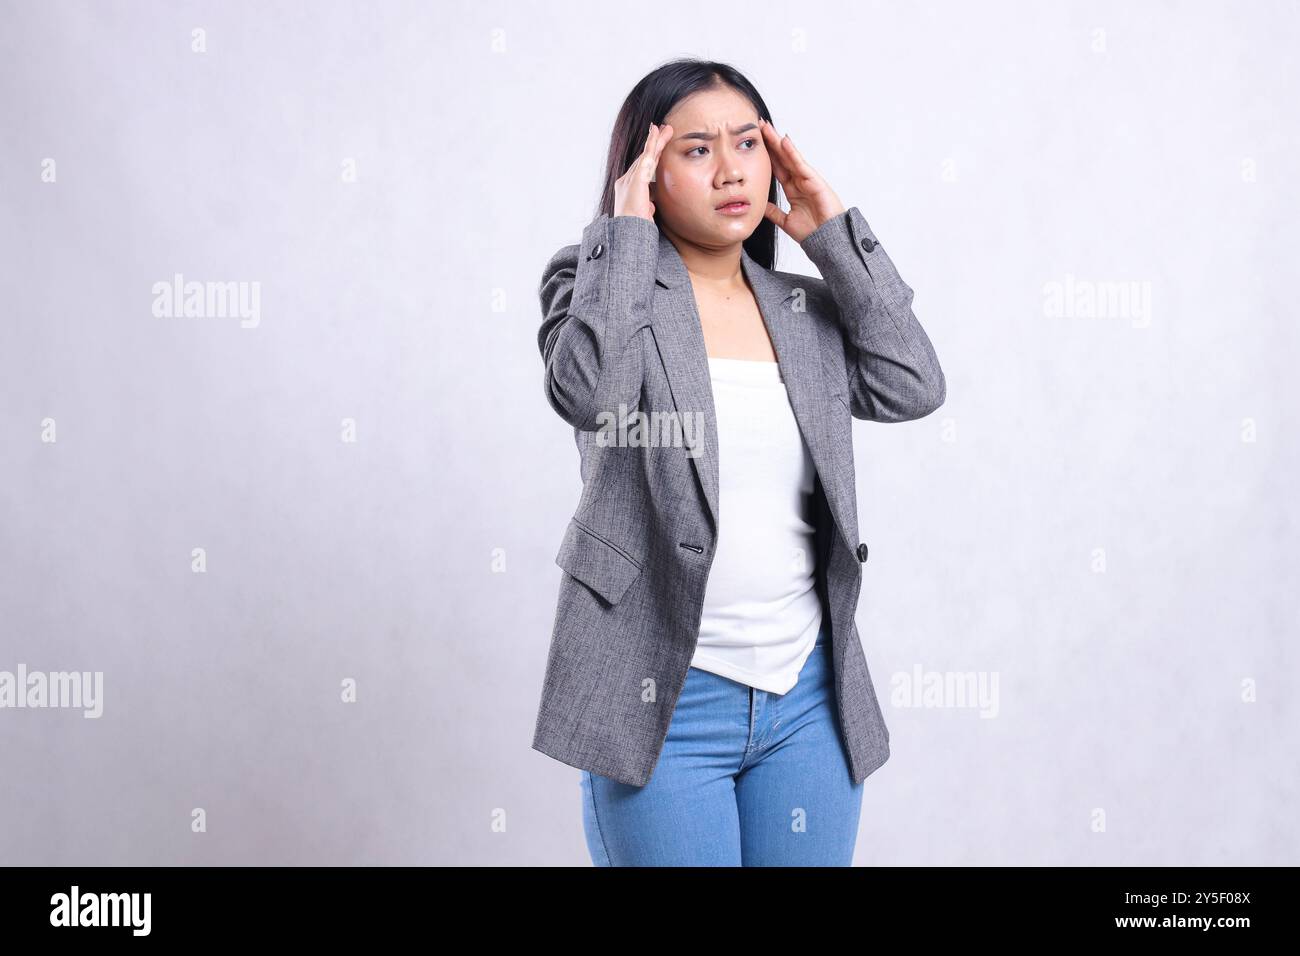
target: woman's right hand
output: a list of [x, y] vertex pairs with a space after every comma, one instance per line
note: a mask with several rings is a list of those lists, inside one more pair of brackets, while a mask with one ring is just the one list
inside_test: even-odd
[[642, 152], [623, 175], [616, 180], [614, 192], [614, 216], [634, 215], [653, 221], [656, 207], [650, 196], [650, 183], [655, 180], [660, 154], [671, 138], [673, 128], [669, 125], [657, 126], [652, 122]]

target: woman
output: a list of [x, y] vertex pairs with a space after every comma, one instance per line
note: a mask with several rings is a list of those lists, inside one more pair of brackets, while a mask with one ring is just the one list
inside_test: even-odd
[[[762, 97], [740, 73], [725, 64], [680, 59], [651, 72], [630, 93], [615, 124], [600, 213], [584, 230], [581, 243], [564, 247], [548, 262], [540, 288], [543, 320], [539, 335], [548, 402], [576, 431], [584, 490], [555, 560], [564, 570], [532, 747], [580, 769], [585, 833], [596, 865], [851, 865], [865, 778], [889, 757], [889, 739], [854, 621], [867, 547], [858, 540], [850, 417], [892, 423], [920, 418], [943, 404], [947, 386], [933, 347], [911, 310], [912, 296], [856, 206], [847, 210], [789, 140], [775, 132]], [[824, 278], [774, 271], [777, 227], [801, 245]], [[777, 206], [778, 181], [790, 205]]]

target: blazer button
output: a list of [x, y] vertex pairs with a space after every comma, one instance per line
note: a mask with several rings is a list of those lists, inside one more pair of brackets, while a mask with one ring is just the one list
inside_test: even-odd
[[869, 253], [873, 251], [877, 244], [876, 242], [869, 237], [863, 237], [861, 241], [861, 246], [865, 251]]
[[868, 546], [864, 543], [860, 543], [857, 547], [857, 556], [860, 563], [866, 562], [868, 557]]
[[603, 252], [603, 243], [597, 243], [592, 250], [589, 259], [599, 259]]

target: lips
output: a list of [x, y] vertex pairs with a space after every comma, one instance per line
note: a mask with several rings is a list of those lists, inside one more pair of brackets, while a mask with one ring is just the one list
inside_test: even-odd
[[749, 201], [741, 197], [733, 197], [716, 206], [715, 209], [719, 211], [743, 209], [748, 207]]

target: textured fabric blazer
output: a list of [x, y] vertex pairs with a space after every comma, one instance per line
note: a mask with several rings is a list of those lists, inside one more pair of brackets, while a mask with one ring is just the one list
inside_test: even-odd
[[[706, 349], [691, 282], [677, 249], [650, 219], [602, 214], [584, 228], [580, 244], [563, 246], [548, 262], [539, 288], [542, 321], [538, 336], [548, 403], [576, 432], [583, 489], [554, 561], [563, 569], [532, 748], [575, 767], [640, 787], [651, 779], [694, 653], [708, 576], [725, 513], [720, 513], [717, 433]], [[854, 782], [862, 781], [889, 758], [889, 737], [854, 619], [869, 549], [859, 540], [851, 418], [897, 423], [924, 417], [944, 403], [947, 385], [934, 348], [911, 308], [913, 294], [856, 206], [820, 225], [800, 244], [823, 278], [768, 270], [742, 250], [742, 266], [773, 344], [796, 420], [815, 466], [816, 586], [830, 630], [840, 728]], [[630, 427], [610, 430], [638, 410], [667, 423], [636, 440]], [[688, 417], [701, 425], [691, 443]]]

